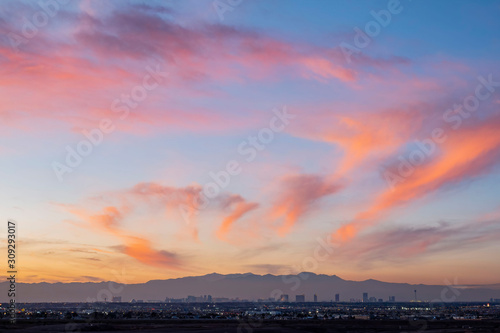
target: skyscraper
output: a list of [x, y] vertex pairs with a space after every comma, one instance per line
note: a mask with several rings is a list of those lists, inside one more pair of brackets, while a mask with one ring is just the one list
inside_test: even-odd
[[296, 295], [296, 302], [305, 302], [305, 295], [303, 294], [301, 295]]
[[335, 302], [339, 302], [340, 300], [340, 294], [336, 293], [338, 294], [335, 294]]
[[364, 292], [366, 293], [363, 293], [363, 302], [368, 302], [369, 298], [368, 300], [368, 293]]
[[314, 302], [317, 302], [318, 301], [317, 294], [314, 294]]

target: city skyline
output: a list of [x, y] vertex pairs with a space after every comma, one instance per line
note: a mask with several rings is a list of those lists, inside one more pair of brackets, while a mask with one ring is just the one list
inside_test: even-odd
[[[2, 76], [0, 116], [2, 122], [0, 219], [16, 221], [17, 283], [116, 281], [129, 284], [197, 276], [242, 273], [292, 275], [306, 271], [356, 281], [372, 279], [393, 283], [472, 286], [498, 284], [500, 238], [500, 111], [500, 2], [442, 1], [432, 4], [407, 0], [361, 1], [229, 1], [225, 0], [147, 1], [73, 1], [43, 0], [39, 1], [2, 1], [0, 15], [0, 68]], [[287, 292], [291, 301], [303, 293]], [[9, 277], [5, 269], [0, 276], [5, 282]]]

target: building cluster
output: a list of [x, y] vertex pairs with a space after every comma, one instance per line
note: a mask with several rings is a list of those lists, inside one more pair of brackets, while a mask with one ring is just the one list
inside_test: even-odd
[[[122, 303], [103, 302], [99, 303], [20, 303], [16, 314], [18, 319], [53, 319], [76, 320], [119, 319], [129, 320], [138, 319], [212, 320], [242, 320], [254, 318], [266, 320], [306, 320], [310, 319], [325, 320], [345, 320], [349, 319], [368, 320], [425, 320], [429, 321], [448, 320], [500, 320], [500, 304], [478, 303], [452, 303], [435, 305], [431, 303], [365, 303], [334, 303], [330, 302], [308, 303], [299, 303], [291, 302], [284, 304], [275, 302], [269, 303], [240, 302], [214, 303]], [[7, 305], [3, 304], [0, 308], [0, 317], [7, 318], [9, 314]]]
[[[374, 302], [384, 302], [384, 299], [380, 298], [372, 297], [374, 296], [370, 297], [369, 296], [367, 292], [364, 292], [362, 296], [362, 301], [363, 303]], [[395, 296], [389, 296], [387, 302], [395, 302], [396, 300]], [[360, 300], [351, 299], [351, 302], [355, 302]]]
[[[139, 303], [209, 303], [248, 302], [253, 302], [254, 300], [236, 298], [218, 297], [212, 297], [212, 295], [205, 295], [195, 296], [189, 295], [184, 298], [172, 298], [166, 297], [165, 300], [153, 300], [133, 299], [129, 302], [134, 304]], [[298, 303], [313, 302], [315, 303], [329, 301], [324, 299], [319, 299], [318, 295], [314, 294], [312, 298], [307, 298], [305, 294], [296, 294], [294, 299], [287, 294], [283, 294], [277, 298], [258, 299], [257, 303], [274, 302], [278, 302], [283, 303], [294, 302]], [[348, 302], [353, 303], [383, 303], [387, 302], [392, 303], [396, 302], [396, 296], [390, 296], [386, 299], [378, 298], [370, 295], [366, 292], [362, 293], [362, 298], [350, 298]], [[339, 292], [338, 292], [330, 302], [340, 303], [341, 302], [347, 302], [347, 300], [341, 300]], [[125, 302], [120, 295], [112, 298], [112, 303], [118, 303]], [[491, 298], [489, 303], [500, 303], [500, 299]]]
[[[395, 302], [396, 300], [395, 296], [389, 296], [387, 301], [381, 298], [371, 297], [370, 298], [366, 292], [362, 294], [362, 299], [351, 298], [349, 302], [361, 302], [366, 303], [371, 302]], [[295, 295], [295, 302], [303, 302], [310, 301], [312, 300], [307, 300], [305, 294], [301, 294], [299, 295]], [[291, 302], [290, 298], [288, 294], [282, 294], [277, 301], [282, 302]], [[340, 294], [335, 294], [335, 298], [334, 302], [340, 302]], [[318, 302], [318, 295], [314, 293], [312, 302]]]

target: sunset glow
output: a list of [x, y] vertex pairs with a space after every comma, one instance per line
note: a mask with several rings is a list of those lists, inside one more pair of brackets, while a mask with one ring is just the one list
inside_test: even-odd
[[[290, 274], [312, 269], [303, 264], [306, 257], [314, 257], [319, 238], [330, 242], [334, 250], [312, 270], [352, 280], [376, 279], [393, 282], [440, 284], [456, 278], [463, 284], [499, 283], [500, 219], [500, 3], [496, 1], [439, 1], [431, 9], [426, 1], [245, 1], [222, 12], [212, 0], [124, 1], [51, 1], [45, 8], [34, 1], [2, 1], [0, 17], [1, 124], [1, 217], [18, 221], [19, 280], [25, 282], [106, 281], [120, 279], [132, 283], [213, 273]], [[364, 30], [376, 21], [378, 32]], [[381, 13], [393, 13], [382, 22]]]

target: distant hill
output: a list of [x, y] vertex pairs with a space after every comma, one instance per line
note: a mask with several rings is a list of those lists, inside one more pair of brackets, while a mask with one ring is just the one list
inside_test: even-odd
[[[201, 276], [162, 280], [152, 280], [146, 283], [119, 285], [113, 282], [61, 283], [17, 283], [17, 302], [74, 302], [100, 300], [111, 301], [112, 296], [122, 296], [122, 301], [127, 302], [133, 299], [146, 301], [151, 300], [165, 300], [165, 298], [185, 298], [189, 295], [197, 296], [204, 295], [210, 295], [214, 298], [237, 298], [251, 300], [266, 299], [288, 293], [290, 301], [295, 301], [295, 295], [304, 294], [306, 301], [313, 301], [313, 295], [318, 294], [318, 301], [329, 301], [335, 299], [335, 294], [340, 294], [340, 301], [349, 301], [353, 299], [362, 299], [362, 293], [367, 292], [369, 297], [373, 297], [387, 301], [390, 296], [395, 296], [396, 301], [410, 301], [414, 299], [414, 290], [417, 290], [417, 300], [442, 302], [455, 301], [488, 301], [492, 298], [500, 299], [500, 290], [477, 286], [465, 288], [455, 288], [451, 286], [429, 285], [414, 285], [403, 283], [391, 283], [374, 280], [358, 281], [345, 280], [338, 277], [304, 272], [297, 275], [256, 275], [251, 273], [222, 275], [215, 273]], [[0, 287], [0, 299], [3, 303], [7, 301], [8, 282], [1, 282]]]

